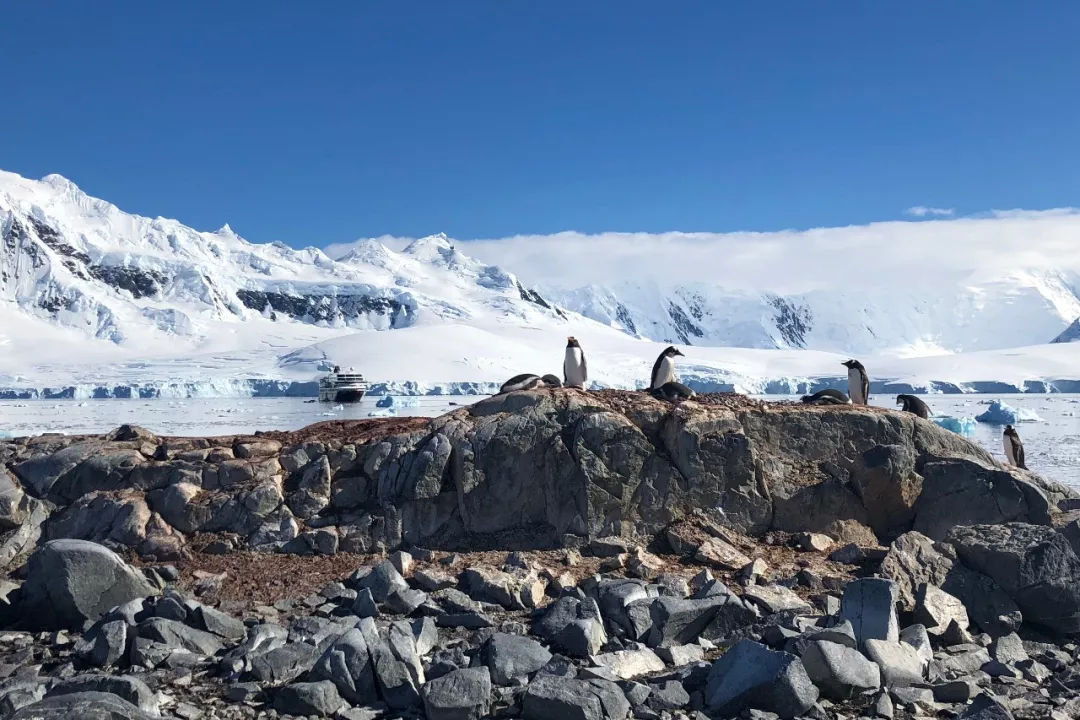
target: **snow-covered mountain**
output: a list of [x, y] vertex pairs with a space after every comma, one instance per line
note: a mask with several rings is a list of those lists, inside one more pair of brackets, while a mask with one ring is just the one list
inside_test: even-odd
[[687, 284], [667, 283], [647, 278], [611, 286], [592, 285], [569, 290], [541, 285], [544, 294], [569, 309], [641, 337], [686, 345], [813, 349], [860, 355], [874, 353], [908, 356], [989, 350], [1045, 342], [1059, 333], [1080, 311], [1080, 278], [1068, 272], [1018, 271], [1006, 276], [971, 284], [961, 283], [946, 287], [909, 287], [904, 283], [883, 282], [879, 288], [859, 289], [845, 288], [842, 281], [833, 289], [783, 295], [770, 292], [735, 291], [702, 283]]
[[295, 250], [281, 243], [253, 244], [238, 236], [227, 226], [216, 232], [199, 232], [167, 218], [150, 219], [124, 213], [111, 204], [86, 196], [72, 182], [53, 174], [38, 182], [0, 172], [0, 299], [26, 314], [118, 344], [145, 342], [147, 334], [175, 336], [195, 341], [229, 323], [294, 321], [328, 328], [393, 329], [425, 323], [466, 320], [495, 314], [523, 322], [560, 316], [541, 296], [521, 285], [513, 274], [474, 260], [458, 251], [443, 234], [417, 240], [398, 254], [373, 241], [362, 245], [335, 261], [316, 248]]
[[[356, 242], [332, 258], [320, 249], [248, 242], [226, 226], [215, 232], [199, 232], [175, 220], [135, 216], [88, 195], [58, 174], [34, 181], [0, 171], [0, 388], [79, 386], [75, 394], [115, 395], [123, 384], [154, 385], [154, 392], [248, 392], [253, 382], [305, 383], [330, 360], [354, 362], [389, 388], [485, 389], [520, 371], [557, 372], [566, 335], [577, 335], [587, 347], [594, 379], [600, 384], [631, 386], [642, 383], [659, 348], [666, 343], [695, 346], [683, 367], [700, 386], [795, 389], [836, 373], [839, 359], [849, 354], [875, 358], [897, 378], [906, 377], [902, 358], [1000, 349], [1047, 342], [1080, 314], [1077, 268], [982, 270], [920, 286], [881, 271], [879, 283], [832, 282], [797, 291], [749, 289], [696, 279], [669, 279], [656, 263], [643, 263], [617, 282], [568, 286], [545, 276], [526, 284], [512, 270], [470, 256], [484, 243], [455, 242], [441, 234], [415, 240], [395, 251], [374, 240]], [[1071, 350], [1023, 353], [1030, 372], [1002, 359], [1002, 372], [1022, 387], [1026, 377], [1044, 377], [1068, 364]], [[927, 381], [993, 380], [994, 353], [978, 365], [980, 375], [964, 375], [951, 360], [949, 377], [938, 377], [924, 362], [912, 376]], [[1037, 368], [1039, 357], [1049, 358], [1046, 373]]]

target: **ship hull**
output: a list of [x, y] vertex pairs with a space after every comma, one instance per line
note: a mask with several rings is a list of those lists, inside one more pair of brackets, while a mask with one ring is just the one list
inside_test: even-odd
[[365, 394], [365, 390], [361, 389], [320, 388], [319, 395], [319, 401], [324, 402], [351, 403], [360, 402]]

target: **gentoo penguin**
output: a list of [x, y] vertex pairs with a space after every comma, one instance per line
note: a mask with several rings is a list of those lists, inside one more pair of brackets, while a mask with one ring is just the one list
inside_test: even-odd
[[847, 405], [852, 404], [851, 399], [841, 391], [833, 389], [825, 389], [810, 395], [804, 395], [801, 399], [801, 403], [816, 405]]
[[1003, 446], [1005, 455], [1011, 465], [1024, 469], [1026, 469], [1024, 447], [1018, 434], [1012, 425], [1006, 425], [1003, 435]]
[[650, 390], [657, 390], [666, 384], [676, 381], [674, 370], [675, 366], [675, 357], [684, 355], [679, 350], [672, 346], [669, 346], [660, 354], [653, 366], [650, 383]]
[[568, 337], [564, 360], [564, 379], [563, 383], [564, 387], [584, 388], [587, 378], [587, 366], [585, 357], [578, 341], [573, 337]]
[[915, 414], [921, 418], [928, 419], [932, 413], [928, 405], [920, 399], [910, 394], [898, 394], [896, 398], [896, 405], [902, 405], [903, 412], [909, 412]]
[[533, 374], [526, 373], [517, 375], [505, 382], [500, 388], [500, 394], [521, 390], [527, 390], [542, 386], [543, 381], [540, 377]]
[[673, 381], [662, 384], [659, 388], [652, 389], [651, 392], [655, 397], [671, 402], [675, 402], [692, 399], [696, 394], [692, 389], [685, 385], [676, 381]]
[[863, 365], [857, 360], [851, 359], [842, 363], [848, 368], [849, 394], [853, 403], [859, 405], [867, 405], [869, 397], [869, 378]]
[[561, 382], [556, 376], [549, 374], [542, 377], [527, 373], [514, 376], [500, 387], [500, 394], [521, 390], [528, 390], [543, 387], [561, 387]]

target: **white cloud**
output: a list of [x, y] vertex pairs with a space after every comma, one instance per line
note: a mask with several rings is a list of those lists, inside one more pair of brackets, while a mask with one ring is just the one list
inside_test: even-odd
[[942, 208], [923, 206], [911, 206], [905, 210], [905, 214], [917, 217], [926, 217], [930, 216], [945, 217], [953, 216], [955, 212], [953, 208]]
[[[695, 233], [679, 232], [651, 233], [616, 232], [586, 233], [569, 231], [546, 235], [521, 235], [492, 239], [456, 239], [460, 251], [513, 272], [526, 283], [570, 289], [590, 284], [608, 285], [626, 281], [717, 284], [734, 291], [792, 293], [839, 287], [865, 288], [878, 286], [883, 276], [900, 277], [912, 288], [943, 282], [1000, 278], [1022, 268], [1028, 270], [1075, 273], [1080, 283], [1080, 208], [1063, 208], [1043, 211], [1011, 211], [931, 222], [893, 221], [864, 225], [769, 232]], [[331, 257], [339, 257], [350, 249], [351, 243], [326, 248]], [[393, 250], [404, 246], [408, 238], [388, 239]]]

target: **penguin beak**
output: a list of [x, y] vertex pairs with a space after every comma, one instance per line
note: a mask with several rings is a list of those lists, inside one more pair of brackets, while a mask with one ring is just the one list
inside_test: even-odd
[[678, 350], [676, 350], [675, 353], [675, 355], [680, 356], [685, 356], [683, 355], [685, 354]]

